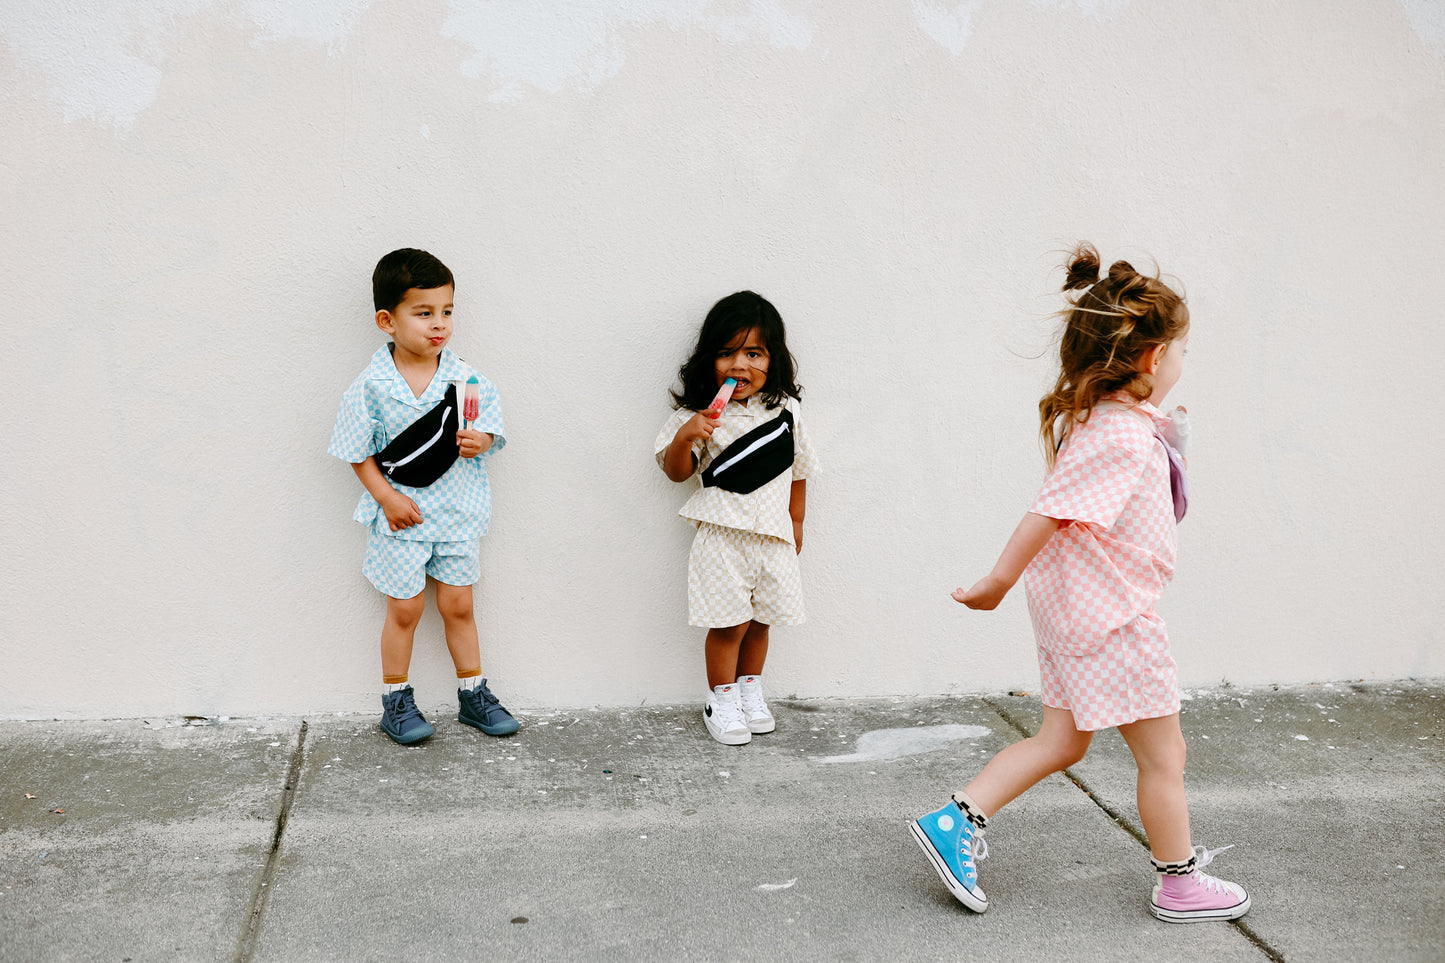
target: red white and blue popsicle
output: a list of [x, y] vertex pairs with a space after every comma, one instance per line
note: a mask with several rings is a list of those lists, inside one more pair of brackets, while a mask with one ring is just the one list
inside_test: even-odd
[[465, 426], [470, 429], [471, 423], [479, 418], [479, 398], [480, 384], [476, 375], [470, 375], [466, 384], [463, 406], [463, 415]]
[[717, 419], [728, 402], [737, 384], [736, 378], [726, 378], [715, 397], [705, 412], [709, 418]]

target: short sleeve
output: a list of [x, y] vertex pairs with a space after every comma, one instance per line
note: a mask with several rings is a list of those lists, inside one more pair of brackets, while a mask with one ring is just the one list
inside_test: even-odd
[[475, 430], [490, 434], [495, 438], [493, 444], [482, 456], [495, 454], [505, 447], [506, 441], [502, 409], [498, 390], [491, 381], [478, 375], [481, 384], [479, 394], [479, 416], [470, 426]]
[[381, 449], [376, 440], [380, 423], [374, 416], [367, 402], [365, 378], [360, 378], [350, 386], [344, 394], [335, 422], [328, 450], [330, 454], [353, 464], [361, 463]]
[[1104, 530], [1112, 528], [1140, 483], [1151, 453], [1153, 438], [1145, 427], [1130, 423], [1139, 420], [1133, 414], [1102, 416], [1096, 411], [1089, 421], [1077, 427], [1063, 449], [1030, 510], [1034, 513], [1059, 520], [1086, 523]]
[[821, 464], [811, 440], [811, 435], [806, 426], [806, 420], [801, 416], [801, 405], [795, 405], [795, 450], [791, 476], [794, 481], [804, 480], [817, 476], [821, 471]]
[[[684, 408], [672, 412], [660, 430], [655, 442], [655, 456], [658, 466], [662, 468], [666, 453], [681, 426], [696, 413], [691, 410]], [[692, 447], [692, 452], [695, 460], [700, 460], [704, 442], [698, 440]]]

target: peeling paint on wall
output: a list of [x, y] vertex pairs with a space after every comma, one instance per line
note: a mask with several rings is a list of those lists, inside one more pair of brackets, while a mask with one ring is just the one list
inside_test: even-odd
[[1112, 19], [1122, 13], [1129, 7], [1131, 0], [1028, 0], [1031, 5], [1038, 8], [1057, 9], [1064, 11], [1075, 10], [1082, 15], [1102, 20]]
[[[915, 19], [921, 30], [955, 56], [960, 55], [971, 38], [973, 16], [988, 4], [991, 0], [965, 0], [950, 6], [936, 0], [913, 0], [913, 11]], [[1029, 0], [1030, 5], [1039, 8], [1056, 8], [1062, 10], [1076, 10], [1083, 15], [1105, 20], [1117, 15], [1128, 6], [1130, 0]]]
[[[213, 0], [152, 0], [124, 5], [97, 3], [75, 6], [8, 3], [0, 20], [0, 34], [24, 63], [43, 78], [49, 96], [62, 106], [66, 123], [84, 119], [125, 132], [154, 101], [166, 65], [168, 44], [180, 19], [210, 12], [224, 12], [253, 26], [259, 43], [299, 39], [337, 52], [372, 0], [317, 0], [310, 2], [247, 0], [231, 9]], [[460, 65], [468, 78], [488, 77], [496, 86], [490, 99], [501, 102], [520, 100], [530, 88], [554, 94], [570, 84], [592, 89], [619, 72], [626, 60], [623, 31], [661, 23], [675, 30], [704, 30], [729, 43], [764, 43], [779, 49], [806, 49], [815, 31], [809, 19], [788, 10], [780, 0], [750, 0], [742, 12], [730, 12], [717, 0], [611, 0], [604, 2], [537, 3], [532, 0], [496, 0], [483, 4], [453, 0], [441, 32], [476, 51]]]
[[124, 130], [131, 128], [137, 115], [154, 101], [164, 62], [162, 37], [177, 17], [193, 14], [209, 5], [203, 0], [158, 0], [145, 9], [124, 9], [117, 5], [93, 4], [86, 8], [9, 2], [0, 19], [0, 32], [20, 61], [43, 78], [50, 96], [62, 106], [66, 123], [83, 119]]
[[[124, 132], [131, 129], [138, 115], [153, 103], [167, 62], [168, 39], [177, 32], [177, 21], [222, 7], [213, 0], [152, 0], [148, 3], [59, 5], [7, 2], [0, 17], [0, 34], [21, 61], [43, 78], [49, 97], [62, 106], [65, 122], [86, 120]], [[336, 49], [372, 0], [321, 0], [309, 3], [277, 0], [243, 0], [232, 13], [256, 27], [258, 41], [300, 39]]]
[[1437, 56], [1445, 57], [1445, 4], [1437, 0], [1399, 0], [1401, 6], [1414, 31], [1428, 49]]
[[972, 31], [971, 23], [974, 13], [984, 5], [985, 0], [967, 0], [949, 9], [935, 0], [914, 0], [913, 6], [914, 14], [920, 28], [928, 35], [955, 56], [960, 55], [966, 46]]
[[775, 48], [805, 49], [812, 41], [814, 29], [808, 20], [785, 9], [777, 0], [750, 0], [745, 13], [721, 13], [713, 0], [610, 0], [594, 3], [540, 4], [529, 0], [505, 0], [486, 4], [452, 3], [442, 33], [470, 46], [477, 52], [462, 64], [463, 73], [471, 77], [489, 76], [497, 86], [490, 99], [500, 102], [521, 100], [528, 88], [554, 93], [573, 83], [591, 89], [618, 73], [627, 59], [621, 30], [662, 23], [676, 30], [704, 30], [729, 43], [764, 42]]

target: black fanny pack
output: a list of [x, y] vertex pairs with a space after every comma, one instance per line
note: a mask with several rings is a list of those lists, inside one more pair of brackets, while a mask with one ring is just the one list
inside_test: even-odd
[[794, 421], [792, 413], [785, 408], [779, 417], [746, 433], [717, 455], [701, 475], [703, 487], [718, 487], [726, 491], [744, 494], [753, 492], [791, 468], [794, 460]]
[[442, 477], [460, 455], [455, 435], [460, 428], [456, 384], [449, 384], [446, 394], [440, 402], [404, 430], [375, 456], [384, 475], [392, 482], [412, 487], [427, 487]]

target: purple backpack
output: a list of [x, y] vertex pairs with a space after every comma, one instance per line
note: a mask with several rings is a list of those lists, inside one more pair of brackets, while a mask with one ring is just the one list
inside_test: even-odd
[[1155, 435], [1166, 451], [1169, 467], [1171, 492], [1176, 523], [1182, 520], [1186, 513], [1188, 504], [1187, 475], [1183, 459], [1179, 452], [1156, 430]]

